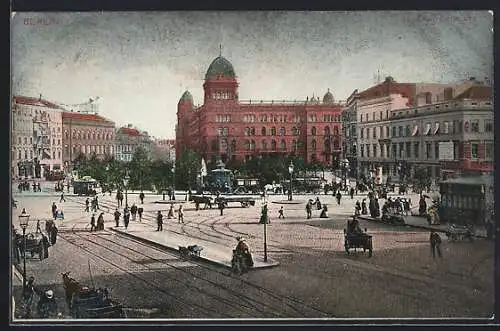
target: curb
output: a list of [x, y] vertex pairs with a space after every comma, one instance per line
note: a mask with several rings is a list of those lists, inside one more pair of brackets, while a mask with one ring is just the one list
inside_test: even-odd
[[[140, 242], [145, 243], [154, 247], [169, 251], [178, 253], [179, 255], [179, 250], [175, 248], [147, 239], [128, 233], [117, 230], [113, 228], [107, 228], [117, 234], [132, 238]], [[230, 270], [232, 266], [217, 261], [200, 256], [193, 259], [200, 261], [203, 261], [210, 264], [225, 268]], [[257, 268], [249, 269], [252, 270], [267, 269], [280, 265], [276, 260], [276, 264], [267, 265]]]
[[[358, 216], [361, 219], [374, 222], [391, 225], [398, 226], [407, 226], [409, 227], [423, 229], [428, 230], [432, 230], [438, 232], [445, 233], [448, 232], [444, 229], [434, 228], [430, 226], [421, 225], [407, 224], [409, 223], [401, 224], [390, 224], [374, 219], [370, 217]], [[475, 234], [474, 237], [486, 239], [487, 237], [483, 235], [479, 235]]]

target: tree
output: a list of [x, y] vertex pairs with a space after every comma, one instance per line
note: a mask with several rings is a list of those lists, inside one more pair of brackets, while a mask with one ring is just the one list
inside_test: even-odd
[[427, 168], [420, 167], [416, 167], [415, 170], [414, 176], [412, 182], [415, 191], [421, 192], [425, 190], [425, 188], [431, 185], [431, 178], [428, 173]]
[[178, 160], [176, 160], [175, 181], [175, 187], [185, 189], [191, 188], [194, 179], [200, 171], [201, 167], [201, 155], [197, 152], [186, 150], [180, 156]]
[[141, 189], [141, 190], [145, 187], [151, 187], [151, 163], [147, 153], [144, 149], [139, 147], [135, 151], [133, 155], [132, 160], [128, 163], [127, 168], [129, 169], [130, 181], [129, 186], [133, 189]]
[[157, 192], [159, 193], [163, 192], [167, 189], [169, 185], [172, 185], [172, 168], [173, 164], [167, 162], [162, 160], [156, 160], [151, 162], [150, 168], [151, 170], [151, 178]]

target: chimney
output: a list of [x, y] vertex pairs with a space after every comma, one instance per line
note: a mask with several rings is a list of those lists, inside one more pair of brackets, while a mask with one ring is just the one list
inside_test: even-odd
[[42, 95], [40, 92], [39, 97], [39, 101], [43, 100], [42, 99]]

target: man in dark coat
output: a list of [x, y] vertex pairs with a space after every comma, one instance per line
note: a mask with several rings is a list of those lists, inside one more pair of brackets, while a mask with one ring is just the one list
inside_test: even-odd
[[119, 222], [121, 214], [118, 210], [118, 207], [114, 213], [114, 218], [116, 225], [116, 227], [119, 227]]
[[440, 247], [442, 240], [441, 242], [441, 238], [437, 232], [433, 231], [432, 231], [430, 235], [430, 243], [432, 256], [435, 260], [436, 251], [439, 258], [441, 258], [442, 257]]
[[97, 230], [96, 227], [96, 225], [95, 214], [92, 214], [90, 223], [91, 227], [90, 232]]
[[143, 207], [139, 207], [137, 210], [138, 215], [139, 217], [139, 221], [142, 222], [142, 215], [144, 210]]
[[163, 216], [161, 212], [162, 211], [158, 211], [157, 218], [157, 230], [155, 231], [163, 231]]
[[141, 200], [141, 204], [145, 203], [144, 202], [145, 195], [142, 191], [139, 196], [140, 200]]

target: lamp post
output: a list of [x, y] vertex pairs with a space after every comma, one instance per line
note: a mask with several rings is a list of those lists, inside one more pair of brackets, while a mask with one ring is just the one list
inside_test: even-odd
[[130, 178], [127, 170], [126, 173], [126, 174], [124, 178], [123, 177], [123, 181], [125, 188], [125, 192], [126, 208], [128, 205], [128, 185]]
[[265, 209], [265, 213], [263, 212], [264, 221], [263, 232], [264, 230], [264, 262], [267, 262], [267, 197], [265, 193], [264, 192], [263, 202], [264, 202], [263, 206], [263, 210], [264, 212]]
[[28, 225], [30, 216], [29, 214], [22, 213], [19, 217], [19, 222], [23, 232], [23, 291], [26, 287], [26, 229]]
[[172, 183], [173, 189], [172, 196], [172, 200], [175, 200], [175, 165], [174, 163], [171, 169], [172, 175]]
[[343, 161], [342, 159], [342, 168], [343, 174], [344, 186], [347, 190], [347, 180], [349, 169], [350, 171], [349, 161], [348, 159], [344, 159]]
[[[106, 165], [105, 169], [106, 173], [106, 186], [109, 190], [111, 195], [111, 192], [109, 180], [109, 165]], [[106, 192], [103, 192], [103, 196], [105, 193]]]
[[291, 160], [288, 169], [290, 176], [290, 182], [289, 195], [288, 200], [291, 201], [292, 201], [292, 179], [294, 168], [293, 162]]

